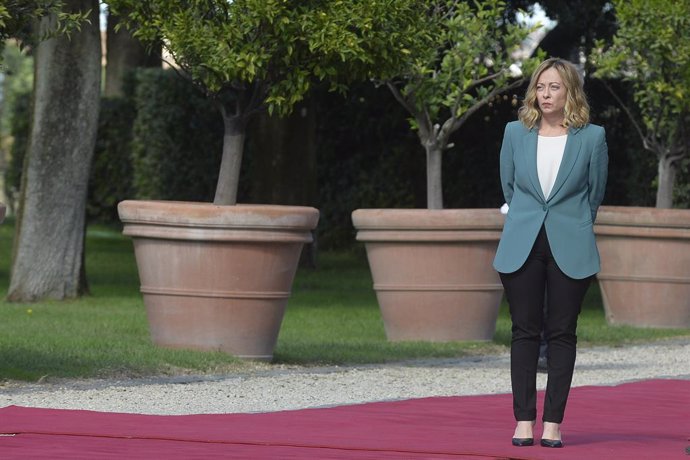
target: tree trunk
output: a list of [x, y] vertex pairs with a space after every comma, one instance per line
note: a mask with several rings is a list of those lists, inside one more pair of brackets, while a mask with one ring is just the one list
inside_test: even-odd
[[659, 157], [658, 168], [658, 185], [656, 199], [656, 208], [673, 208], [673, 193], [677, 169], [677, 161], [669, 160], [668, 156], [663, 155]]
[[[99, 2], [95, 0], [66, 0], [64, 9], [69, 12], [91, 10], [90, 23], [85, 23], [69, 37], [63, 35], [41, 42], [36, 49], [35, 66], [33, 123], [25, 162], [8, 299], [12, 301], [32, 301], [44, 298], [66, 299], [79, 296], [85, 289], [84, 280], [80, 277], [83, 267], [85, 209], [89, 170], [95, 143], [99, 105], [101, 73], [101, 56], [99, 22]], [[43, 19], [41, 26], [42, 30], [54, 23], [55, 17]]]
[[[5, 174], [7, 167], [7, 156], [4, 144], [4, 141], [0, 146], [0, 202], [8, 205], [8, 209], [12, 209], [11, 208], [8, 198], [5, 193]], [[8, 86], [6, 77], [4, 73], [0, 72], [0, 120], [4, 120], [4, 110], [7, 104], [7, 92]], [[0, 142], [1, 142], [6, 133], [0, 130]]]
[[237, 201], [237, 194], [246, 133], [246, 120], [241, 116], [229, 116], [223, 113], [224, 123], [224, 132], [223, 149], [218, 181], [214, 199], [214, 204], [219, 205], [235, 205]]
[[442, 180], [442, 149], [438, 142], [431, 142], [427, 141], [425, 144], [426, 154], [427, 186], [427, 209], [443, 209]]
[[109, 13], [107, 21], [106, 40], [107, 47], [106, 60], [106, 70], [104, 96], [109, 97], [123, 97], [123, 83], [127, 73], [138, 67], [160, 67], [162, 62], [160, 45], [149, 51], [140, 41], [133, 37], [128, 29], [121, 27], [117, 32], [115, 29], [119, 22], [119, 17]]

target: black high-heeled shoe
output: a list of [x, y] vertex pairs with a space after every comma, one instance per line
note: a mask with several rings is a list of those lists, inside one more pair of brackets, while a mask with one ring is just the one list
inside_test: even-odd
[[563, 443], [561, 440], [541, 439], [540, 443], [542, 447], [553, 448], [561, 448], [563, 447]]
[[521, 447], [528, 446], [532, 446], [534, 443], [534, 439], [532, 438], [512, 438], [512, 445], [515, 446]]

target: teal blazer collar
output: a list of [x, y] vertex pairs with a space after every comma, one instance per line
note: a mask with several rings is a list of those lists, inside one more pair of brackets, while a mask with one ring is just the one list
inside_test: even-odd
[[563, 157], [555, 182], [548, 199], [544, 197], [538, 176], [537, 167], [537, 153], [538, 129], [536, 127], [526, 131], [523, 146], [525, 154], [524, 157], [527, 162], [527, 169], [531, 183], [537, 196], [541, 199], [543, 203], [548, 203], [554, 199], [572, 171], [581, 150], [581, 140], [578, 135], [582, 128], [569, 128], [566, 144]]

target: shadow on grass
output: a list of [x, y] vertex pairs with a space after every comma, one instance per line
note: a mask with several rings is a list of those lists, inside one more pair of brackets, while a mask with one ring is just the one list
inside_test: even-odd
[[47, 377], [75, 375], [86, 376], [97, 376], [96, 368], [99, 372], [103, 372], [102, 363], [97, 359], [88, 359], [83, 356], [75, 357], [61, 356], [50, 350], [41, 351], [34, 349], [5, 345], [0, 350], [0, 362], [2, 362], [2, 371], [0, 377], [28, 381], [38, 381]]
[[493, 342], [459, 342], [439, 343], [417, 342], [402, 342], [392, 343], [384, 341], [374, 342], [349, 342], [290, 343], [278, 346], [274, 355], [274, 362], [286, 364], [313, 365], [337, 365], [403, 362], [408, 360], [454, 358], [504, 352], [505, 348]]

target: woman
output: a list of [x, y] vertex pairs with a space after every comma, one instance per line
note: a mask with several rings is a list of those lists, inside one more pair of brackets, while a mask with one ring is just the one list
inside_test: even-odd
[[[545, 447], [563, 447], [560, 430], [571, 384], [576, 354], [576, 326], [583, 299], [592, 278], [599, 271], [600, 262], [593, 229], [597, 210], [603, 199], [607, 176], [608, 158], [604, 128], [589, 123], [589, 108], [583, 89], [583, 83], [575, 67], [567, 61], [553, 58], [542, 62], [532, 75], [522, 107], [518, 111], [518, 121], [507, 123], [500, 155], [500, 173], [503, 192], [509, 209], [494, 263], [505, 290], [512, 318], [511, 371], [514, 414], [517, 424], [512, 443], [517, 446], [533, 445], [533, 429], [536, 422], [536, 376], [542, 327], [548, 346], [548, 378], [542, 418], [543, 426], [541, 445]], [[546, 293], [546, 315], [543, 308]]]

